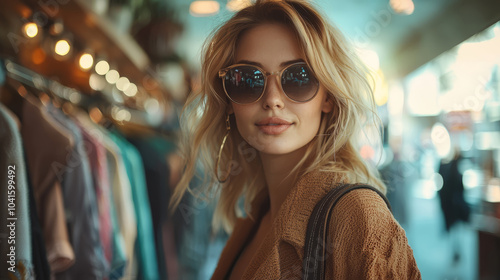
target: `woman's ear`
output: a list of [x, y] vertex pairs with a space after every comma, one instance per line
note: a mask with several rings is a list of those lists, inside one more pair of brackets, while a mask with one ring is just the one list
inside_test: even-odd
[[234, 110], [231, 102], [229, 102], [227, 110], [227, 114], [230, 115], [234, 113]]
[[322, 112], [325, 113], [329, 113], [333, 110], [334, 106], [332, 99], [331, 100], [330, 95], [331, 94], [327, 93], [324, 98], [325, 98], [322, 105]]

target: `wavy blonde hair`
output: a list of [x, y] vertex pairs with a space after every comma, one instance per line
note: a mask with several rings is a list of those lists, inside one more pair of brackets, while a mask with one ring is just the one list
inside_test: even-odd
[[[330, 24], [307, 2], [296, 0], [273, 1], [269, 0], [259, 1], [240, 11], [214, 32], [205, 43], [202, 59], [202, 87], [200, 91], [192, 93], [188, 98], [181, 117], [182, 140], [180, 144], [185, 162], [184, 173], [172, 196], [170, 206], [172, 211], [177, 207], [186, 191], [191, 191], [189, 184], [196, 172], [198, 162], [204, 167], [204, 193], [216, 193], [219, 198], [214, 216], [213, 225], [230, 232], [237, 218], [242, 214], [239, 205], [240, 198], [244, 198], [245, 211], [249, 214], [250, 202], [266, 186], [259, 155], [238, 133], [233, 114], [230, 119], [231, 131], [221, 157], [221, 166], [230, 168], [230, 177], [226, 183], [221, 184], [217, 182], [214, 170], [219, 149], [226, 130], [225, 122], [229, 106], [229, 101], [225, 94], [217, 71], [234, 63], [234, 58], [238, 40], [245, 31], [265, 23], [279, 23], [288, 26], [297, 36], [302, 52], [317, 78], [327, 91], [335, 109], [328, 113], [323, 113], [318, 134], [309, 144], [305, 156], [296, 166], [294, 170], [300, 170], [300, 175], [317, 170], [343, 173], [347, 181], [368, 183], [385, 192], [386, 188], [379, 178], [376, 170], [368, 165], [361, 157], [358, 151], [358, 142], [361, 130], [371, 124], [381, 125], [376, 113], [372, 90], [368, 78], [369, 72], [357, 56], [354, 50], [338, 29]], [[218, 171], [224, 173], [225, 167]]]

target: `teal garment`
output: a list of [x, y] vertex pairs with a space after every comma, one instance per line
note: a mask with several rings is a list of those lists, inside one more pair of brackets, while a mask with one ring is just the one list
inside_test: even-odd
[[139, 275], [140, 279], [150, 280], [159, 279], [158, 267], [156, 258], [156, 254], [150, 206], [147, 192], [147, 188], [142, 159], [138, 151], [117, 132], [113, 131], [109, 137], [114, 141], [121, 151], [127, 174], [129, 176], [132, 189], [132, 193], [137, 222], [137, 238], [135, 246], [135, 250], [139, 263]]
[[124, 274], [127, 261], [125, 253], [123, 236], [121, 234], [119, 230], [119, 226], [117, 221], [116, 212], [114, 206], [110, 206], [110, 215], [112, 226], [112, 251], [113, 253], [112, 258], [109, 279], [113, 280], [122, 278]]
[[[171, 279], [176, 277], [173, 275], [167, 275], [167, 268], [165, 256], [173, 257], [177, 256], [174, 248], [169, 247], [164, 249], [163, 246], [164, 242], [163, 231], [163, 225], [169, 220], [168, 213], [168, 205], [171, 194], [169, 185], [170, 171], [167, 161], [167, 151], [174, 148], [173, 142], [169, 141], [162, 137], [148, 136], [146, 137], [127, 138], [127, 139], [139, 152], [143, 160], [147, 185], [147, 189], [152, 216], [153, 230], [155, 237], [156, 250], [159, 273], [161, 279]], [[184, 279], [192, 279], [190, 278], [181, 278]]]

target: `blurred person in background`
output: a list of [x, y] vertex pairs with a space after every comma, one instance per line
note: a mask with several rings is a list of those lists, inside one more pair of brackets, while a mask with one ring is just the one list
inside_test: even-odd
[[450, 156], [441, 160], [439, 172], [443, 179], [443, 185], [439, 192], [441, 207], [444, 216], [445, 224], [445, 229], [449, 236], [453, 249], [453, 263], [455, 264], [459, 262], [460, 258], [460, 245], [458, 225], [461, 222], [469, 222], [470, 209], [464, 198], [464, 187], [461, 174], [458, 167], [461, 159], [461, 154], [459, 148], [456, 147], [450, 154]]

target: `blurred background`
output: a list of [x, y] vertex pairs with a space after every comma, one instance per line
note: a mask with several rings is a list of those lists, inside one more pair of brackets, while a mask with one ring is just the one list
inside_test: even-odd
[[[209, 279], [227, 236], [211, 233], [210, 221], [214, 205], [206, 201], [214, 194], [186, 195], [174, 217], [168, 216], [166, 209], [171, 190], [178, 180], [181, 168], [176, 150], [178, 136], [178, 115], [187, 95], [200, 88], [200, 49], [211, 31], [249, 3], [245, 0], [192, 1], [188, 0], [0, 0], [0, 118], [12, 128], [0, 130], [0, 139], [15, 136], [21, 140], [11, 145], [24, 151], [16, 156], [2, 150], [2, 164], [15, 157], [20, 169], [16, 176], [27, 182], [16, 187], [31, 196], [18, 196], [18, 212], [34, 213], [23, 227], [31, 234], [19, 241], [16, 268], [24, 267], [24, 276], [77, 279], [78, 275], [115, 279]], [[382, 145], [372, 145], [380, 134], [363, 135], [362, 156], [377, 166], [389, 188], [388, 194], [396, 218], [406, 231], [423, 279], [500, 279], [500, 2], [493, 0], [359, 0], [353, 1], [317, 0], [311, 2], [354, 42], [360, 55], [376, 76], [374, 96], [384, 128]], [[66, 250], [59, 249], [57, 240], [65, 240]], [[201, 183], [193, 180], [192, 189], [195, 194]], [[54, 213], [48, 205], [61, 205]], [[62, 229], [53, 230], [58, 222]]]

